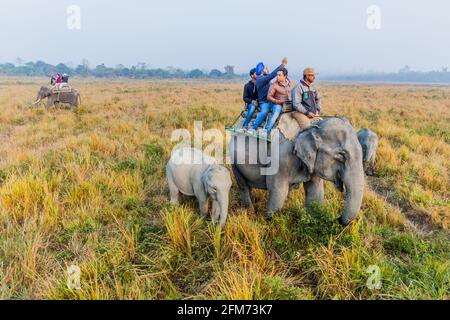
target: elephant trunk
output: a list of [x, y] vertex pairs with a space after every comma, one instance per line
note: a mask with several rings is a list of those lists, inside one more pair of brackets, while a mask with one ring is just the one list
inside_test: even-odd
[[41, 102], [42, 98], [42, 94], [39, 92], [37, 96], [36, 101], [31, 105], [36, 105]]
[[223, 228], [225, 225], [227, 220], [229, 201], [229, 195], [227, 194], [220, 196], [218, 201], [219, 205], [219, 217], [217, 217], [218, 222], [219, 222], [221, 227]]
[[346, 203], [345, 210], [343, 215], [338, 221], [343, 225], [347, 225], [355, 219], [360, 211], [363, 197], [365, 180], [363, 167], [362, 162], [350, 167], [352, 168], [347, 168], [345, 176], [343, 178], [343, 182], [345, 186], [346, 198]]
[[42, 87], [39, 91], [37, 95], [36, 101], [33, 104], [33, 105], [37, 105], [39, 103], [46, 97], [45, 90], [46, 90], [45, 87]]

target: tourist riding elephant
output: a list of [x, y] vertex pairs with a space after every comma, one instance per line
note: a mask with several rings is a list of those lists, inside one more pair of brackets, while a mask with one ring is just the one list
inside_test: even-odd
[[[362, 202], [365, 180], [362, 157], [362, 150], [355, 130], [347, 119], [336, 117], [332, 117], [315, 123], [310, 127], [296, 134], [295, 142], [287, 140], [282, 134], [268, 146], [265, 142], [259, 141], [251, 137], [241, 136], [235, 136], [231, 139], [230, 148], [230, 154], [232, 161], [232, 168], [240, 190], [242, 203], [245, 207], [253, 209], [250, 192], [252, 188], [269, 190], [269, 202], [267, 212], [269, 220], [275, 212], [282, 209], [287, 198], [289, 191], [303, 183], [306, 197], [306, 205], [310, 206], [313, 202], [322, 203], [324, 198], [324, 187], [322, 179], [333, 182], [341, 192], [346, 192], [346, 204], [344, 214], [338, 219], [341, 224], [346, 225], [355, 219], [359, 212]], [[272, 146], [276, 141], [280, 141], [278, 149]], [[267, 157], [263, 156], [265, 148], [268, 148]], [[249, 161], [256, 154], [257, 161]], [[277, 169], [270, 173], [273, 167]], [[244, 144], [241, 139], [245, 139]]]
[[358, 139], [362, 147], [363, 155], [363, 166], [365, 171], [368, 176], [374, 176], [374, 169], [376, 161], [376, 155], [379, 142], [379, 138], [372, 130], [365, 128], [358, 132]]
[[198, 149], [192, 148], [181, 148], [174, 151], [166, 167], [166, 172], [172, 204], [178, 204], [179, 193], [189, 196], [195, 196], [198, 200], [201, 213], [207, 217], [209, 210], [209, 199], [212, 199], [212, 218], [214, 222], [219, 222], [222, 227], [225, 225], [228, 213], [229, 197], [229, 193], [232, 183], [230, 174], [228, 170], [222, 166], [218, 165], [215, 159], [208, 156]]
[[69, 86], [70, 90], [65, 89], [60, 91], [54, 91], [53, 87], [42, 86], [38, 93], [36, 101], [32, 105], [36, 105], [44, 99], [48, 98], [46, 105], [47, 109], [52, 106], [59, 103], [63, 103], [70, 104], [71, 108], [76, 109], [79, 105], [80, 100], [81, 102], [81, 97], [77, 90]]

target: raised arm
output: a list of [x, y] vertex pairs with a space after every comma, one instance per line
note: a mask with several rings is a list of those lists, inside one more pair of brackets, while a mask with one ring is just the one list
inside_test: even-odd
[[283, 58], [281, 65], [276, 68], [269, 76], [270, 77], [269, 81], [270, 81], [277, 76], [277, 72], [284, 68], [288, 65], [288, 60], [287, 58]]
[[268, 82], [275, 78], [277, 75], [278, 71], [279, 71], [286, 66], [283, 64], [282, 64], [279, 66], [267, 76], [265, 77], [268, 77]]
[[263, 76], [258, 79], [257, 78], [257, 83], [258, 87], [262, 87], [269, 83], [269, 82], [277, 76], [277, 72], [284, 68], [288, 65], [288, 59], [286, 58], [284, 58], [281, 65], [277, 67], [273, 72], [268, 75]]

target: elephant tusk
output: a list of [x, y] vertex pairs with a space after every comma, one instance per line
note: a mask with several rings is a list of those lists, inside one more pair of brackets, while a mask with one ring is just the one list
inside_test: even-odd
[[31, 105], [36, 105], [42, 100], [40, 99], [38, 100]]

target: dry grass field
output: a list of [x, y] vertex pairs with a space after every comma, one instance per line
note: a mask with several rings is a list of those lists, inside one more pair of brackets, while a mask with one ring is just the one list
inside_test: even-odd
[[[33, 101], [39, 88], [47, 79], [0, 79], [0, 299], [449, 299], [450, 249], [449, 235], [450, 219], [450, 87], [319, 84], [324, 100], [325, 114], [348, 117], [357, 129], [369, 127], [381, 137], [375, 177], [368, 179], [361, 213], [357, 222], [343, 229], [336, 220], [344, 206], [344, 197], [330, 184], [326, 183], [326, 200], [323, 206], [305, 210], [302, 189], [292, 192], [284, 209], [270, 223], [264, 220], [263, 213], [267, 203], [267, 192], [255, 191], [256, 213], [247, 212], [239, 207], [236, 185], [232, 190], [229, 220], [223, 231], [199, 216], [196, 200], [184, 198], [180, 207], [169, 206], [164, 167], [173, 146], [170, 139], [173, 128], [186, 128], [192, 131], [194, 121], [201, 120], [205, 128], [221, 129], [234, 120], [241, 109], [242, 83], [230, 82], [86, 80], [72, 83], [82, 94], [82, 105], [76, 113], [62, 109], [45, 111], [43, 107], [32, 109], [27, 105]], [[67, 268], [72, 264], [81, 268], [81, 290], [72, 290], [67, 287]], [[380, 267], [382, 284], [380, 289], [369, 289], [367, 268], [371, 265]]]

